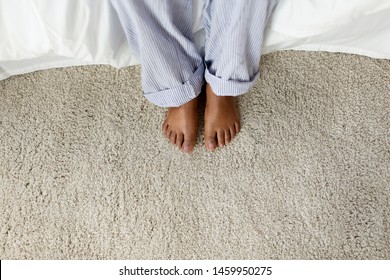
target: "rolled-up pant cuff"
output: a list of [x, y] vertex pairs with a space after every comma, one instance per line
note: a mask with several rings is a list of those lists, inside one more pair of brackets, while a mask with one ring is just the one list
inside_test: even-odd
[[205, 67], [203, 62], [195, 71], [186, 82], [179, 86], [165, 90], [148, 93], [144, 93], [144, 96], [151, 102], [156, 105], [160, 107], [178, 107], [188, 102], [197, 97], [200, 93], [202, 89], [204, 82], [204, 71]]
[[224, 79], [217, 77], [209, 72], [207, 68], [205, 71], [205, 78], [206, 82], [210, 85], [214, 93], [219, 96], [237, 96], [243, 94], [247, 92], [252, 88], [259, 76], [259, 72], [249, 81], [224, 80]]

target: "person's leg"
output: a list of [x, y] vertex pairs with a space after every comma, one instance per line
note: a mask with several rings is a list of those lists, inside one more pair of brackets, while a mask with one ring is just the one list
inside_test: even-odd
[[203, 14], [206, 34], [205, 47], [205, 62], [206, 66], [205, 77], [207, 83], [206, 90], [205, 133], [205, 144], [209, 151], [229, 143], [240, 130], [240, 123], [235, 101], [235, 96], [245, 93], [252, 87], [259, 75], [259, 66], [264, 29], [268, 16], [274, 5], [274, 0], [206, 0]]
[[192, 26], [193, 22], [193, 0], [110, 0], [117, 12], [131, 47], [140, 58], [142, 71], [142, 87], [145, 97], [154, 104], [163, 107], [170, 107], [163, 125], [163, 130], [172, 143], [187, 152], [191, 152], [195, 144], [198, 124], [197, 113], [197, 97], [201, 91], [204, 80], [204, 66], [203, 59], [198, 52], [193, 40]]

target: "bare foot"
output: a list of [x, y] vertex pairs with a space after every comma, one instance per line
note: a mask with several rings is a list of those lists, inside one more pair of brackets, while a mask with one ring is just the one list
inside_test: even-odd
[[198, 124], [198, 97], [189, 102], [182, 105], [183, 106], [169, 108], [166, 118], [162, 126], [165, 136], [169, 139], [171, 143], [175, 145], [184, 152], [191, 153], [196, 143], [197, 132]]
[[235, 97], [231, 96], [218, 96], [214, 94], [209, 83], [206, 86], [206, 98], [205, 121], [205, 145], [208, 150], [215, 150], [218, 146], [221, 147], [231, 142], [231, 141], [240, 130], [240, 122], [237, 110]]

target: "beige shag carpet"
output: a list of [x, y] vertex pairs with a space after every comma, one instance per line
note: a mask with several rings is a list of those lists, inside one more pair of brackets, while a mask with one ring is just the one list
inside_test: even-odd
[[232, 145], [210, 153], [203, 147], [202, 128], [199, 132], [198, 145], [192, 155], [183, 154], [165, 140], [161, 131], [165, 110], [148, 103], [141, 95], [139, 66], [119, 70], [106, 66], [94, 66], [57, 69], [12, 77], [0, 83], [0, 259], [390, 259], [390, 61], [345, 54], [286, 51], [264, 56], [261, 64], [262, 76], [251, 92], [239, 98], [243, 129]]

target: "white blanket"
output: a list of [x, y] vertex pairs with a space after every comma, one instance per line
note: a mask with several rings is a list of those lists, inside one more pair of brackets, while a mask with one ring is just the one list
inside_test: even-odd
[[[131, 53], [116, 14], [108, 0], [0, 0], [0, 80], [10, 76], [47, 68], [94, 64], [109, 64], [118, 68], [138, 63], [137, 58]], [[267, 27], [263, 53], [289, 49], [319, 51], [344, 52], [364, 55], [376, 58], [390, 58], [390, 0], [279, 0]], [[198, 7], [194, 15], [195, 20], [193, 30], [200, 44], [202, 40], [202, 23], [201, 18], [202, 0], [196, 0]]]

